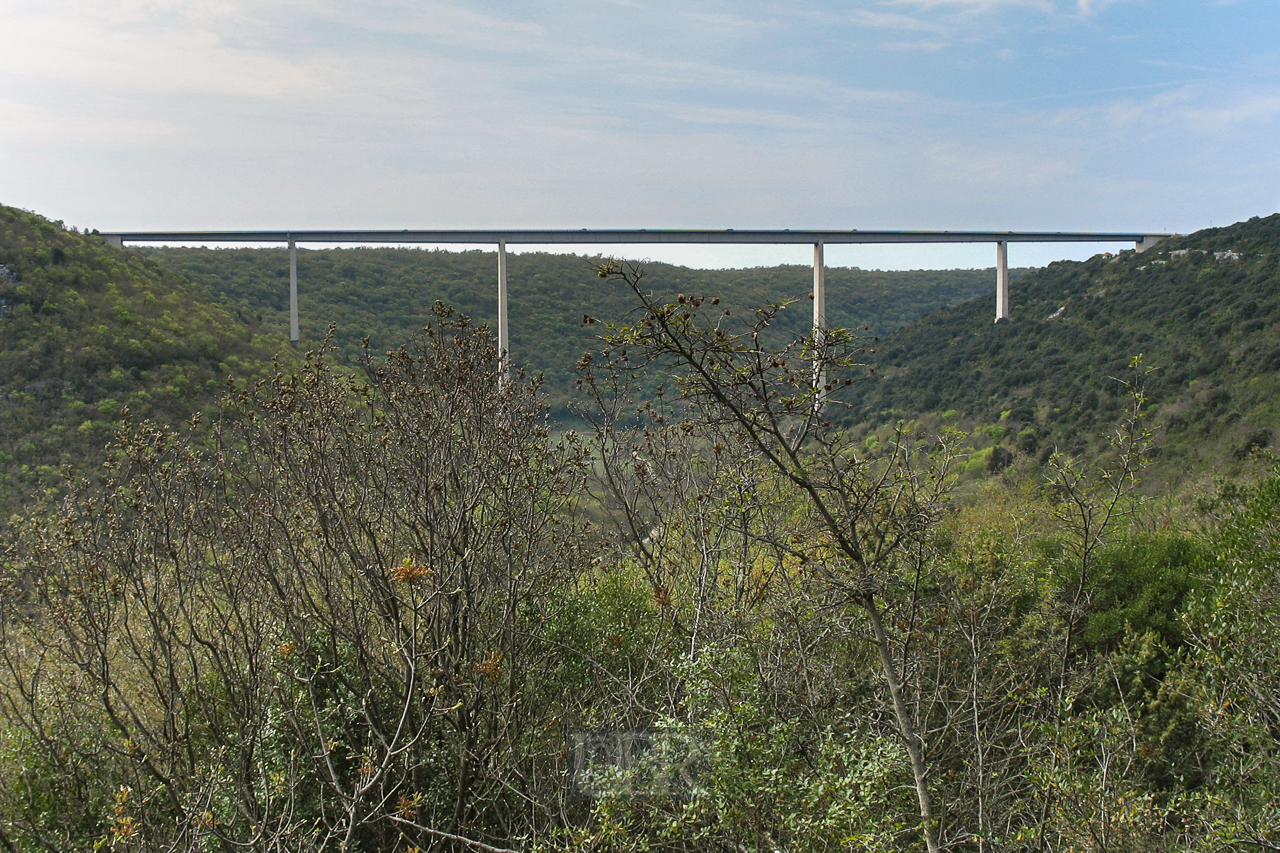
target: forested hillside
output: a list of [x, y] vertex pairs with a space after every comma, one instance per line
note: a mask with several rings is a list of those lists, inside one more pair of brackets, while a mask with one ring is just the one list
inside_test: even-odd
[[210, 297], [207, 292], [132, 252], [110, 247], [99, 237], [68, 230], [33, 213], [0, 206], [0, 514], [7, 515], [30, 500], [36, 489], [58, 488], [61, 465], [88, 472], [103, 461], [103, 449], [122, 422], [126, 410], [135, 418], [178, 423], [214, 403], [232, 374], [246, 379], [263, 375], [283, 342], [272, 332], [265, 331], [251, 313]]
[[[430, 321], [433, 302], [440, 300], [480, 322], [496, 322], [496, 261], [493, 251], [453, 252], [387, 248], [299, 250], [299, 302], [303, 341], [313, 345], [335, 324], [335, 344], [349, 358], [361, 358], [361, 340], [367, 336], [375, 353], [385, 352], [415, 335]], [[531, 253], [508, 256], [510, 339], [514, 363], [546, 376], [546, 389], [555, 413], [564, 416], [574, 395], [575, 365], [581, 354], [593, 348], [598, 330], [582, 326], [584, 314], [610, 321], [621, 320], [636, 309], [631, 292], [595, 275], [600, 259], [558, 254]], [[870, 334], [883, 334], [934, 310], [995, 289], [993, 270], [877, 272], [835, 267], [828, 271], [830, 320], [834, 325], [870, 326]], [[288, 327], [288, 257], [285, 249], [138, 248], [133, 250], [261, 317], [265, 325], [285, 338]], [[778, 317], [778, 330], [788, 334], [804, 330], [811, 321], [807, 297], [812, 288], [812, 268], [799, 266], [729, 270], [699, 270], [656, 263], [645, 265], [647, 286], [661, 293], [694, 292], [715, 293], [734, 311], [791, 298], [805, 299], [805, 304]]]
[[1160, 430], [1163, 471], [1201, 471], [1236, 460], [1272, 442], [1280, 406], [1280, 214], [1170, 240], [1143, 254], [1100, 255], [1084, 262], [1059, 262], [1029, 275], [1012, 287], [1010, 319], [992, 326], [990, 300], [981, 298], [932, 314], [896, 332], [881, 343], [877, 357], [880, 379], [858, 385], [848, 421], [874, 425], [929, 414], [928, 423], [948, 422], [976, 431], [975, 446], [1008, 462], [1017, 451], [1043, 463], [1054, 448], [1079, 453], [1099, 453], [1101, 437], [1127, 404], [1122, 383], [1130, 357], [1141, 353], [1152, 372], [1145, 383], [1154, 427]]

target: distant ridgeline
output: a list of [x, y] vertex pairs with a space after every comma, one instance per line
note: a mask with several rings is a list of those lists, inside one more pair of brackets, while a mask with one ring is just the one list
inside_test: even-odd
[[11, 512], [30, 501], [33, 491], [59, 487], [61, 465], [91, 473], [102, 465], [104, 447], [121, 424], [126, 408], [134, 418], [176, 423], [214, 405], [230, 374], [249, 379], [262, 374], [284, 342], [261, 326], [251, 313], [210, 296], [206, 291], [135, 253], [109, 247], [97, 236], [75, 232], [32, 213], [0, 206], [0, 528]]
[[1101, 435], [1120, 418], [1126, 400], [1116, 379], [1125, 377], [1130, 356], [1141, 353], [1154, 372], [1147, 383], [1153, 425], [1161, 431], [1162, 468], [1169, 472], [1228, 464], [1272, 442], [1280, 411], [1280, 222], [1279, 214], [1169, 240], [1144, 254], [1099, 255], [1085, 262], [1060, 262], [1026, 276], [1012, 291], [1011, 319], [991, 327], [989, 299], [979, 299], [934, 313], [892, 334], [878, 349], [879, 380], [861, 385], [846, 416], [852, 422], [874, 426], [931, 412], [930, 425], [948, 421], [973, 430], [977, 461], [996, 469], [1022, 453], [1043, 462], [1055, 448], [1078, 453], [1102, 451]]
[[[479, 322], [496, 323], [495, 254], [484, 251], [452, 252], [389, 248], [350, 248], [299, 251], [299, 301], [303, 346], [315, 346], [335, 323], [334, 344], [349, 357], [359, 357], [362, 339], [367, 336], [376, 355], [398, 345], [425, 327], [435, 300], [441, 300]], [[594, 268], [601, 259], [559, 254], [528, 253], [508, 255], [510, 343], [514, 364], [544, 375], [554, 413], [564, 415], [574, 391], [576, 361], [595, 346], [600, 327], [582, 327], [584, 314], [609, 322], [623, 320], [634, 307], [634, 296], [620, 284], [599, 279]], [[828, 271], [829, 315], [832, 325], [870, 326], [870, 334], [883, 334], [939, 308], [995, 291], [993, 270], [879, 272], [834, 268]], [[257, 315], [284, 339], [288, 333], [288, 261], [286, 249], [144, 248], [130, 248]], [[779, 318], [780, 329], [805, 333], [811, 323], [812, 268], [806, 265], [733, 270], [697, 270], [658, 263], [646, 264], [647, 282], [655, 292], [715, 295], [737, 310], [793, 298], [801, 300]]]

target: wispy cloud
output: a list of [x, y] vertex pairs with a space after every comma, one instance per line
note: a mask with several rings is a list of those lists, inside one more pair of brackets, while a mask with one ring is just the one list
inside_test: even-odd
[[1077, 0], [1076, 4], [1076, 8], [1079, 14], [1086, 16], [1094, 15], [1106, 8], [1124, 0]]
[[1239, 92], [1227, 99], [1187, 106], [1180, 111], [1182, 119], [1189, 125], [1203, 131], [1217, 133], [1251, 127], [1256, 129], [1271, 128], [1280, 118], [1280, 89]]
[[77, 3], [49, 8], [9, 15], [5, 28], [6, 46], [0, 53], [0, 74], [90, 83], [101, 90], [168, 93], [186, 92], [249, 97], [318, 97], [341, 89], [344, 69], [333, 57], [294, 58], [279, 52], [232, 44], [215, 29], [192, 21], [220, 11], [219, 4], [195, 3], [176, 25], [165, 26], [146, 12], [178, 4], [135, 2], [103, 5], [104, 11], [96, 14]]
[[699, 125], [764, 129], [791, 134], [804, 133], [819, 133], [830, 124], [820, 116], [808, 118], [794, 113], [759, 109], [695, 108], [676, 103], [638, 105], [656, 112], [661, 112], [678, 122], [695, 126]]
[[893, 52], [937, 53], [951, 46], [949, 42], [943, 41], [889, 41], [878, 43], [878, 47], [883, 50]]
[[973, 45], [998, 38], [1006, 41], [1022, 31], [1050, 26], [1060, 29], [1070, 27], [1084, 19], [1096, 17], [1107, 7], [1127, 0], [881, 0], [872, 3], [865, 0], [850, 9], [817, 13], [822, 19], [862, 29], [879, 29], [903, 34], [928, 33], [932, 38], [908, 38], [890, 39], [881, 43], [884, 49], [898, 51], [918, 45], [916, 49], [935, 51], [943, 46]]
[[682, 20], [692, 22], [703, 28], [722, 33], [729, 32], [744, 32], [757, 33], [768, 30], [772, 24], [768, 20], [754, 19], [741, 15], [694, 11], [685, 11], [676, 13]]
[[[1168, 129], [1184, 146], [1195, 147], [1211, 136], [1223, 142], [1233, 135], [1251, 131], [1266, 133], [1280, 121], [1280, 86], [1245, 88], [1210, 86], [1199, 80], [1171, 88], [1167, 87], [1144, 97], [1134, 95], [1105, 100], [1090, 106], [1063, 108], [1052, 113], [1054, 123], [1060, 127], [1072, 125], [1097, 131], [1106, 127], [1108, 134], [1135, 131], [1148, 134]], [[1198, 139], [1194, 143], [1187, 133], [1197, 134]]]
[[1163, 68], [1169, 68], [1183, 70], [1203, 72], [1214, 74], [1223, 73], [1225, 69], [1193, 64], [1163, 60], [1149, 59], [1140, 59], [1140, 64]]
[[1134, 0], [886, 0], [885, 5], [905, 9], [918, 9], [933, 15], [947, 15], [972, 19], [978, 17], [990, 17], [1011, 11], [1026, 10], [1053, 19], [1072, 17], [1094, 17], [1110, 6]]
[[165, 118], [111, 114], [119, 105], [111, 103], [102, 104], [100, 109], [90, 111], [80, 110], [72, 112], [53, 106], [36, 104], [10, 99], [0, 99], [0, 115], [5, 116], [5, 133], [9, 140], [23, 146], [62, 147], [80, 140], [93, 140], [96, 145], [111, 146], [162, 146], [189, 141], [189, 135], [181, 125]]
[[313, 2], [295, 1], [299, 15], [309, 18], [317, 18], [360, 32], [375, 32], [399, 37], [424, 36], [456, 48], [478, 49], [489, 52], [540, 52], [548, 37], [548, 31], [540, 23], [478, 11], [459, 4], [429, 0], [407, 4], [401, 0], [367, 0], [358, 4], [336, 0]]
[[842, 13], [845, 20], [856, 26], [862, 27], [908, 31], [943, 32], [948, 28], [940, 20], [924, 18], [901, 12], [892, 12], [863, 9], [853, 9]]
[[889, 5], [903, 7], [913, 7], [933, 11], [947, 11], [971, 13], [989, 13], [1005, 8], [1027, 8], [1046, 13], [1056, 12], [1055, 4], [1049, 0], [890, 0]]

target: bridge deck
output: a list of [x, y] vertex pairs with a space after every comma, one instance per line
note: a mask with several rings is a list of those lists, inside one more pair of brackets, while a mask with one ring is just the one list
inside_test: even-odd
[[708, 244], [809, 244], [814, 246], [814, 328], [817, 335], [826, 324], [823, 245], [848, 244], [995, 243], [997, 247], [997, 277], [996, 322], [1008, 317], [1007, 243], [1016, 242], [1134, 243], [1139, 252], [1151, 247], [1169, 235], [1132, 232], [864, 231], [860, 230], [717, 230], [695, 229], [403, 230], [193, 231], [142, 231], [102, 233], [107, 241], [120, 247], [127, 242], [172, 242], [287, 243], [289, 250], [290, 305], [290, 338], [295, 344], [300, 340], [296, 243], [484, 244], [497, 245], [498, 350], [506, 359], [508, 347], [506, 252], [507, 244], [564, 244], [569, 245], [679, 243]]
[[1141, 242], [1150, 238], [1162, 238], [1168, 235], [1130, 232], [871, 231], [855, 230], [738, 230], [674, 229], [428, 230], [407, 229], [403, 230], [191, 231], [120, 231], [101, 235], [114, 242], [267, 242], [493, 244], [635, 244], [658, 243], [733, 244], [848, 244], [1026, 242]]

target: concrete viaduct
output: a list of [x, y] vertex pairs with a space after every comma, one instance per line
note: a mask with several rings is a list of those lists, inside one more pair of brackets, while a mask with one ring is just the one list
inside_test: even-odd
[[300, 341], [296, 244], [300, 243], [407, 244], [484, 244], [497, 246], [498, 350], [505, 359], [508, 349], [506, 246], [523, 244], [618, 245], [666, 243], [705, 244], [804, 244], [814, 246], [813, 322], [815, 331], [826, 327], [825, 244], [972, 243], [994, 243], [996, 247], [996, 321], [1009, 317], [1009, 291], [1007, 247], [1010, 242], [1047, 243], [1133, 243], [1140, 253], [1168, 236], [1164, 234], [1097, 232], [896, 231], [826, 230], [722, 230], [646, 229], [582, 230], [414, 230], [389, 231], [363, 230], [237, 231], [138, 231], [101, 234], [111, 245], [122, 246], [126, 243], [205, 243], [209, 242], [286, 244], [289, 249], [290, 285], [290, 339], [295, 344]]

